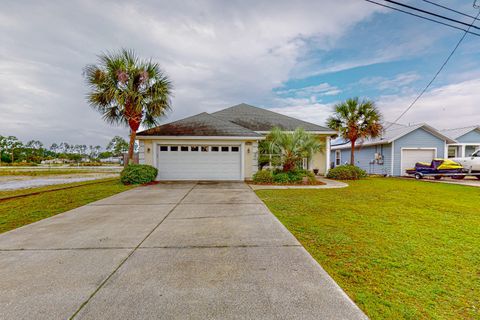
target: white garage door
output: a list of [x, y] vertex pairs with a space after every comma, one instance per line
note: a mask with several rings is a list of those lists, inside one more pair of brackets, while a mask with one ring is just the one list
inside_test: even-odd
[[158, 178], [161, 180], [241, 180], [241, 145], [159, 145], [157, 151], [157, 166], [159, 173]]
[[426, 162], [430, 163], [434, 159], [436, 155], [436, 149], [403, 149], [401, 153], [401, 175], [406, 175], [405, 170], [414, 167], [417, 162]]

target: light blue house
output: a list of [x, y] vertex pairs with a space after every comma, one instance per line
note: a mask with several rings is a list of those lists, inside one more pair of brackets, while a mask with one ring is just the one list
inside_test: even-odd
[[[373, 139], [366, 140], [362, 142], [357, 142], [355, 153], [355, 165], [363, 169], [370, 174], [375, 174], [397, 176], [404, 175], [406, 169], [414, 167], [416, 162], [429, 162], [434, 158], [443, 158], [447, 156], [447, 145], [454, 144], [458, 142], [427, 124], [420, 124], [408, 126], [404, 125], [386, 123], [384, 126], [387, 128], [381, 137]], [[331, 150], [332, 167], [348, 163], [350, 162], [350, 154], [351, 150], [350, 143], [336, 140], [332, 142]]]
[[448, 158], [459, 157], [467, 157], [480, 148], [480, 126], [472, 126], [468, 127], [442, 130], [441, 132], [452, 139], [457, 141], [456, 143], [448, 145]]

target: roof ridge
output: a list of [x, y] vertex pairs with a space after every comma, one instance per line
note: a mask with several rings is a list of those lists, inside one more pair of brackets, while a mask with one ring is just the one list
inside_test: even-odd
[[454, 128], [440, 129], [440, 131], [448, 131], [457, 130], [473, 128], [480, 128], [480, 125], [471, 125], [469, 126]]
[[264, 112], [269, 113], [273, 115], [283, 117], [287, 119], [296, 121], [310, 125], [320, 127], [324, 129], [327, 129], [334, 130], [325, 126], [317, 124], [307, 121], [293, 117], [273, 111], [267, 108], [263, 108], [255, 106], [245, 103], [241, 103], [236, 105], [229, 107], [213, 112], [213, 114], [219, 113], [228, 110], [240, 107], [247, 107], [263, 111]]

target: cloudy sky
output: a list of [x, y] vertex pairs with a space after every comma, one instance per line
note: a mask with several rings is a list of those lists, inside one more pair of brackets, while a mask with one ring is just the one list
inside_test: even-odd
[[[376, 6], [361, 0], [279, 1], [29, 1], [3, 0], [0, 16], [0, 135], [15, 135], [23, 140], [40, 139], [45, 143], [62, 142], [104, 145], [114, 135], [127, 135], [127, 128], [113, 127], [103, 122], [98, 114], [89, 107], [85, 100], [87, 90], [82, 75], [82, 68], [87, 64], [96, 62], [96, 54], [120, 48], [133, 48], [140, 56], [158, 61], [174, 83], [173, 109], [165, 122], [204, 111], [210, 112], [243, 102], [307, 120], [322, 125], [334, 104], [353, 95], [375, 100], [387, 120], [394, 120], [428, 82], [461, 37], [462, 32]], [[403, 119], [402, 123], [427, 122], [441, 129], [480, 124], [480, 37], [468, 35], [455, 55], [429, 91]], [[441, 0], [440, 3], [471, 14], [477, 14], [470, 0]], [[414, 5], [437, 10], [419, 0], [410, 0]], [[455, 17], [470, 23], [469, 18]]]

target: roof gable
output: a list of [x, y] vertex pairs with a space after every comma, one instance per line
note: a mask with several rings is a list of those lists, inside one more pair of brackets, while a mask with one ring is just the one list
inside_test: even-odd
[[459, 139], [464, 136], [472, 132], [476, 132], [480, 133], [480, 126], [470, 126], [468, 127], [458, 128], [441, 130], [442, 133], [446, 135], [455, 140]]
[[204, 112], [193, 116], [159, 126], [137, 133], [138, 136], [229, 136], [252, 137], [261, 137], [261, 135], [253, 131], [233, 123], [218, 118]]
[[213, 116], [223, 119], [223, 120], [232, 122], [236, 124], [254, 131], [269, 131], [274, 127], [278, 127], [283, 130], [292, 131], [300, 127], [301, 127], [307, 131], [325, 131], [326, 133], [330, 133], [334, 130], [328, 128], [277, 113], [266, 109], [256, 107], [243, 103], [212, 113]]
[[[419, 129], [422, 129], [436, 137], [440, 139], [444, 140], [448, 143], [455, 143], [455, 141], [429, 125], [424, 123], [409, 126], [396, 124], [391, 126], [390, 123], [384, 123], [386, 128], [382, 136], [377, 138], [372, 139], [368, 139], [361, 143], [356, 144], [362, 146], [374, 145], [383, 144], [388, 144], [405, 136]], [[347, 142], [343, 142], [342, 144], [332, 145], [332, 148], [348, 148]]]

